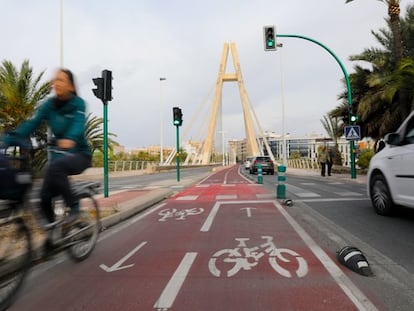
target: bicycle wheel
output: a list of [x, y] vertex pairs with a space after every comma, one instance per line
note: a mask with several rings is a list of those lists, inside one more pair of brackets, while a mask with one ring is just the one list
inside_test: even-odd
[[0, 311], [6, 310], [13, 302], [18, 292], [22, 285], [31, 265], [32, 257], [32, 248], [30, 231], [24, 222], [22, 218], [18, 217], [5, 222], [0, 225], [0, 301]]
[[99, 207], [97, 202], [91, 194], [87, 194], [80, 201], [80, 215], [79, 220], [73, 226], [71, 230], [71, 234], [76, 233], [73, 238], [74, 245], [70, 246], [67, 250], [71, 258], [76, 261], [81, 261], [87, 258], [93, 250], [96, 244], [99, 234], [101, 228]]

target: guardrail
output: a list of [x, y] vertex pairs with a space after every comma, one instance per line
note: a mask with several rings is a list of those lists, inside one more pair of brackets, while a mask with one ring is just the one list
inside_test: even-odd
[[310, 159], [306, 158], [302, 158], [298, 159], [289, 159], [288, 162], [288, 166], [292, 168], [309, 169], [319, 169], [319, 163]]
[[140, 170], [145, 170], [158, 164], [157, 162], [147, 161], [108, 161], [108, 170], [111, 172], [129, 171]]

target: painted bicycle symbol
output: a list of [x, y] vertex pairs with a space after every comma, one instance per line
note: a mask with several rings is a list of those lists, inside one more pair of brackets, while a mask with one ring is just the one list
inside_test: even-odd
[[172, 209], [167, 209], [161, 210], [158, 214], [163, 217], [158, 220], [161, 221], [167, 221], [168, 218], [174, 218], [177, 220], [185, 220], [187, 216], [198, 215], [196, 214], [200, 214], [205, 210], [202, 208], [195, 208], [180, 210], [174, 209], [176, 208], [170, 208]]
[[[299, 278], [304, 277], [308, 272], [308, 266], [306, 260], [293, 250], [285, 248], [277, 248], [273, 241], [273, 236], [262, 236], [261, 238], [266, 241], [258, 246], [248, 247], [246, 243], [251, 239], [247, 238], [236, 238], [238, 245], [232, 249], [223, 249], [216, 252], [209, 260], [209, 269], [212, 274], [217, 277], [222, 276], [222, 272], [218, 267], [232, 267], [227, 270], [226, 276], [231, 277], [238, 273], [241, 270], [249, 270], [258, 265], [260, 259], [266, 254], [268, 254], [268, 259], [272, 268], [281, 275], [287, 278], [291, 278], [294, 274]], [[287, 268], [291, 266], [291, 270]]]

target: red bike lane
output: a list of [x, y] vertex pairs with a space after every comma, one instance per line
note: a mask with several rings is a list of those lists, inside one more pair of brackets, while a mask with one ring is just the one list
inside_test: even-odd
[[165, 203], [134, 220], [122, 230], [101, 241], [91, 258], [79, 264], [65, 263], [54, 274], [60, 276], [52, 279], [47, 274], [32, 289], [30, 295], [17, 302], [16, 307], [30, 305], [33, 310], [199, 310], [378, 310], [369, 298], [353, 283], [336, 263], [299, 225], [263, 186], [251, 183], [239, 174], [237, 166], [217, 172], [198, 184], [181, 191], [169, 199]]

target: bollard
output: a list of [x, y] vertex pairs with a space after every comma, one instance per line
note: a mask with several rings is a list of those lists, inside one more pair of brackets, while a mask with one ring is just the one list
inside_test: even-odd
[[278, 177], [277, 192], [277, 199], [286, 199], [286, 188], [285, 184], [286, 178], [285, 174], [286, 170], [286, 166], [282, 165], [279, 165], [277, 169], [278, 173]]
[[263, 177], [262, 170], [262, 166], [263, 165], [259, 164], [257, 166], [257, 183], [259, 184], [263, 184]]

